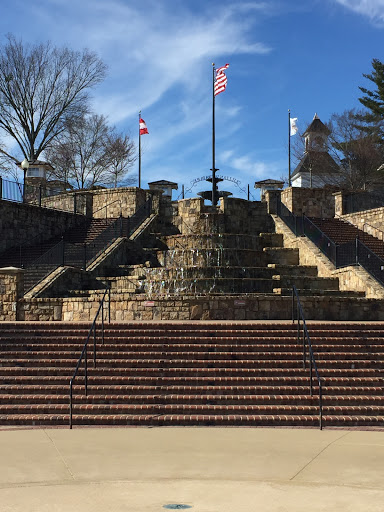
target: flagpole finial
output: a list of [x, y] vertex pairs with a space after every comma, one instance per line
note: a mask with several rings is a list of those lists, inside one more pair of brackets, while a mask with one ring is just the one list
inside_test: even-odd
[[212, 63], [212, 66], [215, 66], [215, 63]]

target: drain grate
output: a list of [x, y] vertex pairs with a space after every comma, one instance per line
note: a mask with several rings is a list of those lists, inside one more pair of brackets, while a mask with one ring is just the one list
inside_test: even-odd
[[192, 506], [184, 504], [168, 504], [163, 506], [163, 508], [167, 509], [171, 509], [175, 510], [180, 509], [185, 509], [192, 508]]

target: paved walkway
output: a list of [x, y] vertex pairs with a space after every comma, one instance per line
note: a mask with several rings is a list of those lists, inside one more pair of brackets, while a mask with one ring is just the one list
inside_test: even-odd
[[0, 512], [165, 512], [165, 504], [187, 504], [192, 512], [293, 512], [344, 511], [384, 512], [384, 432], [328, 430], [228, 428], [137, 428], [115, 429], [77, 428], [72, 431], [65, 429], [0, 430]]

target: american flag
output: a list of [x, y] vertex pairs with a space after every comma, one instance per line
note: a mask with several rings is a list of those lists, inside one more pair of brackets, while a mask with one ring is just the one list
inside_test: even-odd
[[215, 96], [222, 92], [226, 89], [227, 82], [227, 78], [224, 71], [229, 67], [229, 64], [224, 64], [226, 65], [221, 67], [216, 70], [216, 76], [214, 86], [214, 94]]
[[145, 122], [142, 118], [140, 118], [139, 123], [139, 133], [140, 135], [147, 134], [149, 133]]

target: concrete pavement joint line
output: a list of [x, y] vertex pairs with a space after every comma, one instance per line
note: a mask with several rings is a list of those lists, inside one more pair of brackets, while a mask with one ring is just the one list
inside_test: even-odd
[[[201, 479], [191, 478], [175, 478], [167, 477], [165, 478], [153, 478], [145, 480], [109, 480], [91, 481], [83, 480], [48, 482], [44, 481], [36, 482], [28, 482], [13, 484], [0, 484], [0, 491], [22, 488], [49, 487], [68, 487], [97, 486], [130, 485], [145, 485], [177, 483], [183, 482], [194, 483], [198, 483], [202, 481]], [[365, 484], [361, 485], [354, 483], [338, 483], [330, 484], [327, 482], [292, 482], [291, 480], [253, 479], [241, 479], [237, 480], [225, 479], [209, 479], [203, 479], [212, 485], [217, 484], [242, 484], [246, 485], [257, 484], [264, 484], [272, 486], [277, 486], [312, 488], [346, 488], [360, 490], [366, 490], [384, 492], [381, 485], [380, 487]]]
[[288, 480], [290, 481], [294, 480], [297, 476], [311, 464], [326, 450], [333, 444], [343, 438], [350, 434], [350, 432], [348, 432], [333, 441], [332, 441], [327, 445], [306, 464], [292, 477]]
[[62, 455], [55, 443], [53, 439], [49, 436], [48, 432], [44, 429], [44, 432], [53, 445], [67, 471], [72, 479], [72, 480], [76, 480], [74, 475], [71, 470], [69, 466]]

